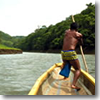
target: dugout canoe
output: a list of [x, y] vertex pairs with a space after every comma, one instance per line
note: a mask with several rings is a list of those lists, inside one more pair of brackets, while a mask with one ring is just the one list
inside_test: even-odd
[[39, 77], [28, 94], [29, 95], [95, 95], [95, 79], [88, 73], [83, 70], [81, 70], [81, 75], [77, 82], [77, 84], [80, 88], [81, 86], [81, 90], [77, 91], [76, 89], [73, 89], [70, 87], [72, 82], [73, 76], [73, 74], [75, 70], [72, 68], [71, 67], [71, 72], [69, 78], [68, 77], [65, 81], [63, 78], [63, 76], [59, 75], [59, 73], [61, 69], [60, 66], [61, 68], [62, 63], [58, 63], [56, 64], [55, 64], [49, 69]]

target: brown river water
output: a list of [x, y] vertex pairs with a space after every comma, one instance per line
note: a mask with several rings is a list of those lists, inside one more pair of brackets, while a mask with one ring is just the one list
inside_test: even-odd
[[[37, 78], [53, 65], [56, 63], [58, 63], [62, 62], [60, 54], [50, 53], [33, 53], [25, 52], [22, 54], [12, 54], [0, 55], [0, 95], [27, 95], [30, 90], [34, 84]], [[89, 69], [89, 73], [95, 78], [95, 55], [85, 55], [86, 61]], [[78, 55], [82, 70], [83, 68], [84, 70], [84, 66], [81, 55]]]

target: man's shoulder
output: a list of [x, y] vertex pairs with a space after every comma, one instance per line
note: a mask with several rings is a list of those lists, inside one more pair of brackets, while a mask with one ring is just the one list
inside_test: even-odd
[[76, 32], [76, 36], [78, 37], [82, 37], [82, 34], [78, 32]]
[[65, 36], [68, 35], [69, 31], [70, 30], [66, 30], [65, 32]]
[[67, 33], [71, 30], [69, 29], [64, 32]]

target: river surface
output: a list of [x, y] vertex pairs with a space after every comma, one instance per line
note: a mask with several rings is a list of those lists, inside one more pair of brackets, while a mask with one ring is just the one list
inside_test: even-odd
[[[4, 55], [0, 55], [0, 95], [27, 95], [30, 90], [38, 77], [53, 65], [56, 63], [58, 63], [62, 62], [60, 54], [46, 53], [31, 53], [25, 52], [22, 54], [12, 54]], [[89, 72], [94, 78], [95, 76], [95, 55], [85, 55], [85, 56], [89, 70]], [[83, 64], [81, 55], [78, 55], [81, 64], [81, 68], [85, 69], [84, 68], [84, 64]]]

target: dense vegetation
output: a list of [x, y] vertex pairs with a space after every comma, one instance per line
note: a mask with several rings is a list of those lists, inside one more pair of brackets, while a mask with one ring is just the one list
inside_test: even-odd
[[18, 42], [19, 41], [23, 40], [21, 39], [25, 37], [23, 36], [15, 36], [11, 37], [10, 35], [5, 33], [1, 31], [0, 32], [0, 49], [12, 49], [19, 50], [17, 48], [13, 48], [18, 46], [16, 46]]
[[[55, 25], [51, 25], [48, 27], [47, 28], [44, 24], [41, 28], [35, 30], [34, 32], [30, 34], [26, 37], [12, 37], [6, 36], [5, 39], [1, 38], [2, 43], [6, 45], [16, 47], [21, 49], [25, 51], [51, 51], [49, 50], [54, 51], [63, 49], [62, 48], [63, 40], [66, 28], [67, 29], [69, 29], [71, 22], [72, 24], [72, 19], [70, 15], [69, 17], [68, 17], [64, 20], [60, 22]], [[90, 4], [87, 4], [87, 8], [80, 13], [75, 15], [74, 16], [75, 20], [79, 25], [79, 30], [77, 30], [83, 34], [84, 43], [83, 47], [85, 51], [88, 50], [95, 50], [95, 4], [94, 6], [91, 2]], [[76, 47], [79, 48], [79, 46]]]
[[1, 31], [0, 32], [0, 44], [1, 44], [11, 47], [13, 46], [13, 41], [12, 43], [13, 40], [11, 36]]

